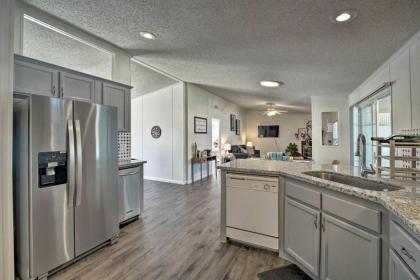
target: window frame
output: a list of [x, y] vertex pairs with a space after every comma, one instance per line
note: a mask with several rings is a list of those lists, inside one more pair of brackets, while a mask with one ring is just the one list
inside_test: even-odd
[[[350, 161], [352, 166], [356, 166], [355, 163], [355, 155], [354, 157], [355, 152], [354, 141], [357, 136], [354, 132], [354, 127], [355, 127], [353, 115], [353, 110], [356, 108], [362, 108], [366, 107], [370, 105], [371, 106], [376, 103], [374, 110], [375, 110], [375, 117], [377, 118], [378, 110], [378, 100], [388, 97], [390, 98], [391, 112], [390, 124], [391, 126], [391, 135], [393, 131], [393, 106], [392, 101], [393, 97], [391, 83], [390, 83], [385, 83], [380, 87], [364, 98], [350, 106], [349, 110], [350, 120], [350, 156], [351, 160]], [[358, 110], [358, 131], [360, 134], [361, 128], [360, 130], [361, 117], [360, 110]], [[378, 126], [377, 119], [376, 120], [374, 130], [377, 135]]]

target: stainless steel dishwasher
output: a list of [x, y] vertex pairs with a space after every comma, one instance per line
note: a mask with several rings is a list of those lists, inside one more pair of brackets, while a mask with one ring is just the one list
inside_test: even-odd
[[140, 166], [123, 169], [119, 169], [119, 220], [120, 224], [124, 224], [131, 221], [136, 219], [140, 214], [143, 210], [143, 173], [141, 164]]

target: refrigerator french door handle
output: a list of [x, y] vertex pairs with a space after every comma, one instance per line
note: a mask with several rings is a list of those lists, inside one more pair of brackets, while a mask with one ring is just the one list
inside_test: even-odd
[[74, 129], [73, 122], [72, 120], [68, 120], [68, 130], [69, 152], [69, 173], [68, 194], [68, 207], [71, 208], [74, 206], [75, 180], [75, 155], [74, 134]]
[[76, 120], [74, 121], [75, 125], [76, 147], [76, 155], [77, 161], [76, 165], [77, 169], [76, 180], [76, 206], [77, 206], [81, 205], [82, 195], [83, 184], [82, 163], [82, 148], [81, 135], [80, 120]]

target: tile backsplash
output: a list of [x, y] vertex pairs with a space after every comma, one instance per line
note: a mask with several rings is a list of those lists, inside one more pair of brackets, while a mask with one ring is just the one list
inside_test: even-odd
[[118, 132], [118, 159], [121, 160], [127, 159], [131, 159], [131, 133], [129, 132]]

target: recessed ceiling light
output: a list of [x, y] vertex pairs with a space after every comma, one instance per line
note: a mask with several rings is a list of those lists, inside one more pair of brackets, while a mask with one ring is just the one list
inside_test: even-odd
[[150, 40], [154, 40], [156, 37], [157, 36], [152, 33], [144, 31], [142, 31], [141, 33], [140, 31], [140, 36], [141, 36], [146, 39]]
[[335, 22], [336, 23], [343, 23], [348, 22], [352, 20], [357, 16], [357, 12], [356, 12], [352, 10], [345, 10], [347, 11], [342, 11], [338, 13], [333, 17], [331, 17], [331, 21]]
[[264, 87], [278, 87], [283, 84], [282, 82], [278, 81], [260, 81], [260, 85]]

